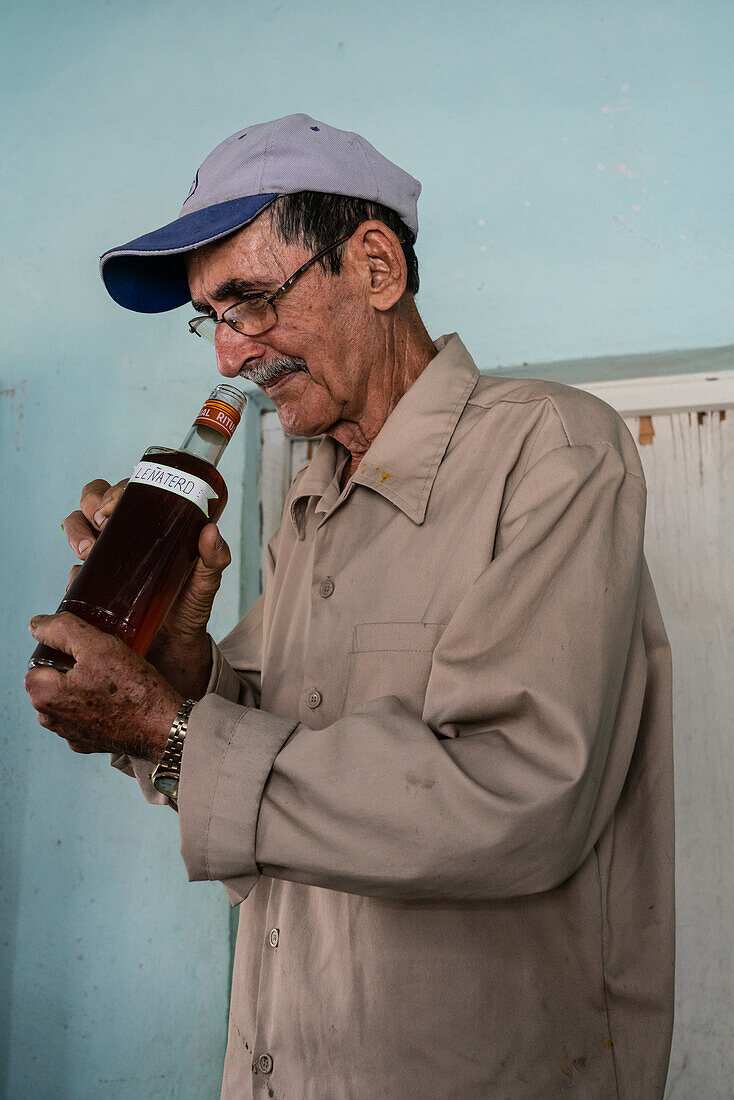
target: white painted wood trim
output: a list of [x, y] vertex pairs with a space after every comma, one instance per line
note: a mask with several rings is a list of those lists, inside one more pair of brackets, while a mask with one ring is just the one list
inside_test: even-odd
[[664, 376], [653, 378], [642, 377], [615, 381], [599, 381], [574, 386], [594, 394], [616, 409], [623, 416], [635, 416], [734, 408], [734, 371], [718, 371]]

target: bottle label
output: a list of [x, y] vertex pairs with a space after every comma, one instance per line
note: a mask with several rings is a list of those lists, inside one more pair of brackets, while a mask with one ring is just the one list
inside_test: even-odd
[[240, 413], [231, 406], [219, 399], [208, 399], [193, 423], [206, 425], [214, 428], [230, 440], [240, 420]]
[[141, 461], [136, 467], [129, 483], [138, 483], [156, 487], [178, 495], [195, 503], [208, 518], [209, 514], [208, 502], [218, 496], [217, 492], [205, 481], [189, 473], [149, 461]]

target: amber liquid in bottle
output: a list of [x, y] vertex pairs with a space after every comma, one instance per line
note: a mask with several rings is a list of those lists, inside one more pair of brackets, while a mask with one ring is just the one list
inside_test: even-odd
[[[115, 635], [143, 657], [197, 561], [199, 536], [206, 523], [218, 521], [227, 501], [227, 487], [216, 466], [246, 403], [243, 393], [231, 386], [219, 385], [205, 405], [180, 450], [157, 447], [149, 448], [57, 610], [70, 612], [106, 632]], [[64, 672], [74, 666], [74, 657], [40, 643], [31, 658], [29, 667], [50, 666]], [[160, 486], [162, 482], [180, 487], [179, 493]]]

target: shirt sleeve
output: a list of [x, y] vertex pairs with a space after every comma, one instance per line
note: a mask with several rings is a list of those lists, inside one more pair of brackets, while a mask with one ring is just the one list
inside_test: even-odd
[[562, 446], [545, 454], [523, 477], [500, 516], [491, 563], [475, 580], [446, 625], [434, 653], [423, 713], [417, 718], [394, 696], [377, 698], [319, 731], [212, 697], [196, 707], [222, 708], [216, 717], [221, 734], [216, 769], [208, 768], [207, 799], [192, 813], [182, 813], [182, 853], [191, 879], [221, 879], [234, 902], [245, 897], [260, 871], [271, 876], [352, 893], [406, 899], [494, 899], [547, 890], [561, 883], [582, 863], [614, 811], [633, 753], [645, 693], [647, 666], [642, 629], [641, 589], [646, 492], [643, 478], [626, 470], [622, 457], [610, 444]]

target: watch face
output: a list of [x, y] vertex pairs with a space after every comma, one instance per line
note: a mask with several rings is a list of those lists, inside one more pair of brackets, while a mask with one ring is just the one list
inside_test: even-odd
[[159, 792], [171, 798], [177, 798], [178, 794], [179, 780], [178, 776], [162, 774], [158, 776], [154, 779], [154, 786]]

